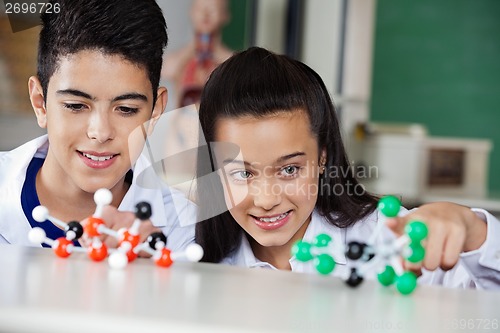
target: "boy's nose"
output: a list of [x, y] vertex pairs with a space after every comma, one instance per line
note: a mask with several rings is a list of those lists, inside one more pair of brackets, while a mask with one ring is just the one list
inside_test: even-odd
[[90, 117], [89, 122], [87, 133], [88, 138], [92, 140], [96, 140], [100, 143], [104, 143], [109, 140], [114, 138], [114, 129], [110, 117], [107, 112], [95, 111]]

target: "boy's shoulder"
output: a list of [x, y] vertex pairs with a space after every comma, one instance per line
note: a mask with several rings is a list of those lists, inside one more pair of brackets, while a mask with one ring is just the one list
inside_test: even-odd
[[153, 211], [152, 221], [155, 225], [162, 227], [166, 224], [176, 224], [181, 226], [194, 224], [196, 222], [197, 206], [182, 192], [168, 185], [162, 177], [157, 174], [154, 168], [146, 157], [141, 155], [135, 164], [132, 183], [120, 206], [120, 210], [132, 210], [136, 203], [140, 201], [146, 201], [151, 204]]
[[19, 179], [23, 180], [28, 166], [33, 157], [38, 157], [45, 158], [48, 148], [48, 139], [47, 135], [43, 135], [28, 142], [10, 151], [0, 152], [0, 187], [11, 181], [14, 181]]
[[161, 189], [167, 220], [177, 219], [177, 221], [180, 227], [186, 227], [184, 226], [194, 225], [197, 221], [198, 213], [197, 215], [198, 206], [192, 201], [181, 191], [173, 187], [164, 184]]
[[26, 143], [13, 150], [5, 152], [0, 152], [0, 243], [22, 244], [29, 245], [27, 236], [30, 226], [24, 214], [21, 204], [21, 193], [26, 175], [26, 171], [31, 160], [35, 157], [44, 157], [44, 153], [49, 144], [46, 136], [42, 136]]

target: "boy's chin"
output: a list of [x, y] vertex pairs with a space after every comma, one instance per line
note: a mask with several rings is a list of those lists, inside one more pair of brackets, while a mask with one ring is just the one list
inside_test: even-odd
[[99, 180], [97, 181], [91, 181], [80, 185], [81, 190], [85, 192], [90, 194], [94, 194], [98, 189], [105, 188], [111, 190], [112, 188], [116, 186], [116, 182], [115, 182]]

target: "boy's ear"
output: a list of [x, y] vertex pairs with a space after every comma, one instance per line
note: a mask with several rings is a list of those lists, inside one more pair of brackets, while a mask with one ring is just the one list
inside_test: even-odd
[[168, 100], [168, 90], [164, 87], [159, 87], [157, 93], [157, 98], [153, 107], [153, 110], [151, 118], [149, 122], [147, 131], [147, 135], [151, 135], [156, 124], [163, 113], [166, 107]]
[[47, 113], [44, 99], [43, 90], [40, 82], [38, 78], [32, 75], [29, 79], [28, 84], [30, 99], [33, 109], [37, 118], [38, 125], [42, 128], [47, 128]]

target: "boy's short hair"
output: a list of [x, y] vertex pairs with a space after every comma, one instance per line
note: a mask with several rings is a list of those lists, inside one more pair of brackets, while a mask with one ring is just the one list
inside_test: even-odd
[[163, 51], [168, 42], [165, 19], [161, 10], [155, 0], [51, 0], [50, 3], [59, 3], [60, 13], [45, 13], [41, 15], [42, 25], [39, 42], [37, 72], [46, 99], [49, 80], [57, 69], [60, 59], [67, 55], [76, 53], [83, 50], [95, 50], [112, 55], [120, 55], [125, 59], [144, 68], [147, 72], [153, 89], [153, 104], [156, 99], [161, 71]]

